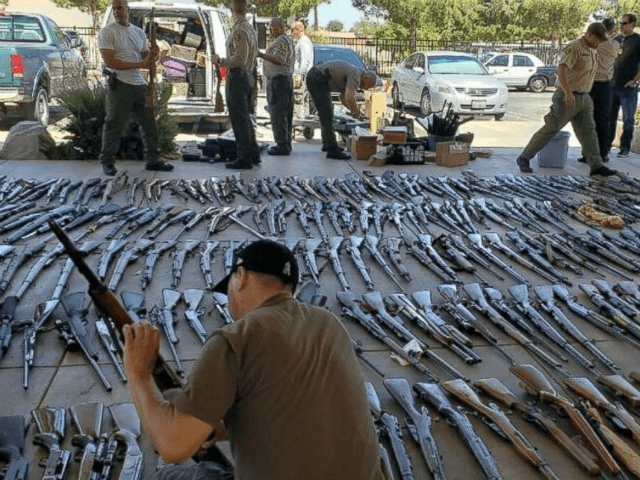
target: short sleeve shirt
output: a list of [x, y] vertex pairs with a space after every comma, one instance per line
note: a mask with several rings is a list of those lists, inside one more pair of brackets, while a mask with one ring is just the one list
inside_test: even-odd
[[266, 51], [267, 54], [275, 56], [283, 60], [283, 65], [277, 65], [265, 60], [263, 64], [263, 72], [267, 78], [271, 78], [284, 75], [291, 75], [293, 72], [295, 56], [293, 41], [288, 35], [281, 35], [273, 41]]
[[364, 72], [356, 67], [347, 62], [336, 60], [329, 61], [319, 64], [316, 67], [329, 76], [328, 84], [332, 92], [346, 93], [349, 89], [355, 91], [359, 88], [361, 77]]
[[[581, 38], [579, 38], [569, 43], [563, 50], [559, 64], [565, 64], [568, 68], [567, 79], [571, 92], [586, 93], [590, 91], [594, 81], [597, 65], [597, 55], [596, 50], [585, 45]], [[555, 86], [560, 86], [559, 79]]]
[[246, 19], [240, 19], [232, 26], [229, 37], [227, 41], [227, 50], [230, 56], [224, 61], [224, 66], [230, 69], [236, 68], [240, 68], [246, 71], [252, 71], [256, 62], [256, 57], [258, 49], [256, 32]]
[[621, 34], [614, 39], [621, 45], [621, 50], [615, 62], [614, 76], [613, 83], [615, 87], [622, 87], [628, 82], [634, 78], [638, 71], [640, 60], [640, 34], [634, 33], [629, 36], [625, 37]]
[[284, 292], [269, 299], [255, 310], [232, 324], [212, 332], [205, 343], [184, 390], [173, 390], [164, 394], [178, 410], [215, 426], [221, 418], [225, 421], [235, 463], [235, 479], [240, 480], [325, 480], [330, 479], [383, 480], [378, 444], [369, 412], [362, 373], [356, 359], [349, 336], [341, 322], [329, 311], [303, 304]]
[[[138, 63], [142, 61], [144, 52], [148, 51], [148, 48], [145, 35], [142, 29], [129, 23], [126, 27], [114, 22], [105, 27], [100, 33], [98, 41], [100, 50], [113, 50], [115, 59], [126, 62]], [[134, 69], [120, 70], [114, 69], [118, 80], [131, 85], [145, 85], [146, 83], [140, 69]]]
[[607, 39], [609, 40], [600, 43], [597, 49], [598, 57], [598, 64], [595, 76], [595, 81], [602, 82], [609, 81], [613, 78], [614, 70], [614, 64], [620, 50], [619, 43], [612, 39]]

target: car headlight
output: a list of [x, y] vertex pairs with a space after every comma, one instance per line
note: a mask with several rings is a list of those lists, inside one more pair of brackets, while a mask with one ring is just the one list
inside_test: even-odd
[[452, 92], [451, 88], [447, 85], [443, 83], [436, 83], [436, 89], [438, 93], [445, 94], [451, 94]]

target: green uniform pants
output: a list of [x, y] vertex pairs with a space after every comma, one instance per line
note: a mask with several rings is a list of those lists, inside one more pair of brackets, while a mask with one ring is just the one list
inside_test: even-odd
[[589, 94], [574, 93], [575, 105], [570, 108], [566, 106], [564, 101], [565, 97], [564, 93], [561, 89], [557, 89], [553, 96], [550, 111], [545, 117], [545, 125], [534, 134], [520, 156], [524, 159], [530, 160], [551, 141], [554, 137], [567, 123], [571, 122], [574, 131], [582, 147], [583, 155], [593, 170], [603, 165], [599, 150], [593, 115], [593, 103]]

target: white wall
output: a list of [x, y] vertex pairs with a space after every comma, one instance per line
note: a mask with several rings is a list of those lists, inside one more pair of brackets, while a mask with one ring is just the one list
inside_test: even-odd
[[91, 27], [92, 25], [90, 14], [83, 12], [76, 8], [71, 9], [59, 7], [49, 0], [9, 0], [9, 5], [4, 9], [8, 12], [17, 11], [32, 13], [40, 13], [48, 16], [54, 20], [60, 27]]

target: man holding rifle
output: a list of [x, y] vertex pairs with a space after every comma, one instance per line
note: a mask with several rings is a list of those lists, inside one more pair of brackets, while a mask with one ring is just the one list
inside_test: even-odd
[[341, 478], [353, 480], [383, 480], [376, 434], [369, 413], [363, 378], [349, 336], [341, 322], [329, 311], [299, 302], [292, 297], [299, 279], [297, 261], [289, 248], [270, 240], [261, 240], [251, 244], [236, 254], [231, 272], [214, 287], [214, 291], [227, 294], [230, 312], [235, 322], [211, 333], [194, 365], [185, 387], [160, 393], [153, 380], [153, 368], [158, 352], [159, 330], [148, 324], [127, 325], [124, 329], [124, 363], [130, 389], [145, 431], [165, 461], [177, 463], [187, 460], [210, 438], [221, 439], [227, 431], [235, 462], [235, 472], [231, 472], [212, 462], [166, 467], [155, 476], [157, 480], [201, 479], [323, 480]]
[[146, 106], [147, 83], [139, 69], [149, 69], [155, 63], [159, 48], [149, 50], [143, 30], [129, 23], [129, 9], [127, 0], [113, 0], [112, 8], [116, 20], [101, 31], [99, 38], [99, 46], [106, 68], [110, 71], [106, 97], [106, 116], [103, 128], [101, 152], [99, 158], [105, 175], [114, 176], [117, 172], [115, 165], [115, 156], [118, 151], [123, 130], [132, 112], [139, 121], [144, 148], [145, 169], [155, 171], [173, 171], [173, 165], [158, 160], [159, 137], [154, 108]]

